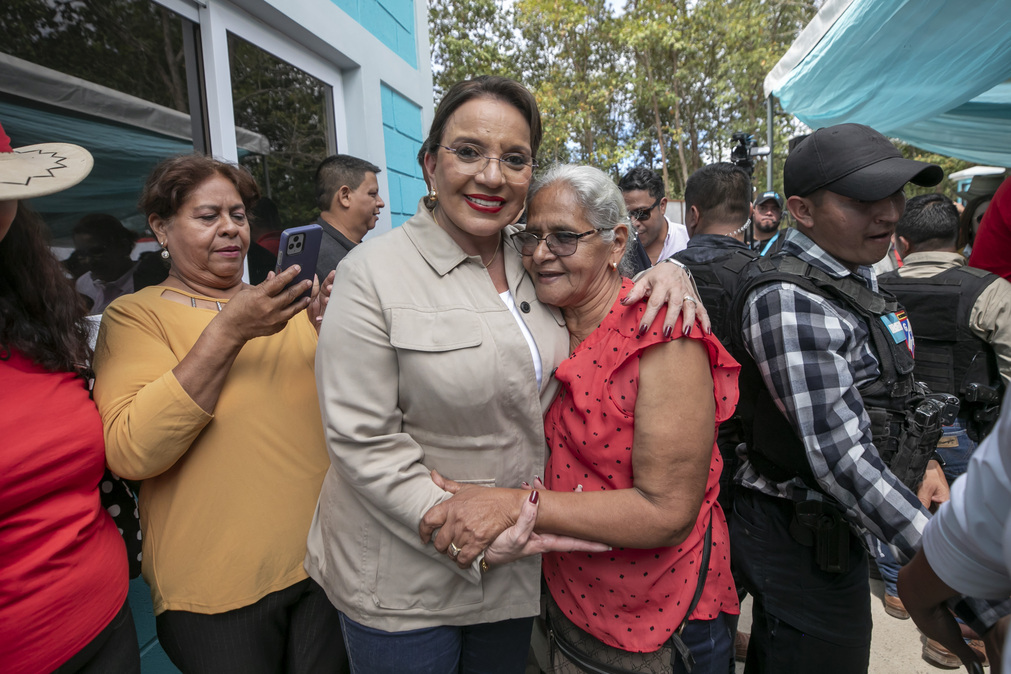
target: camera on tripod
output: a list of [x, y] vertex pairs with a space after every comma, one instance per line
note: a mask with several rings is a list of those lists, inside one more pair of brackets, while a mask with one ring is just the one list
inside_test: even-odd
[[762, 156], [766, 156], [770, 154], [770, 148], [767, 146], [757, 146], [757, 143], [752, 135], [741, 132], [734, 132], [731, 137], [731, 142], [736, 144], [731, 148], [731, 162], [742, 168], [752, 175], [754, 170], [754, 157]]

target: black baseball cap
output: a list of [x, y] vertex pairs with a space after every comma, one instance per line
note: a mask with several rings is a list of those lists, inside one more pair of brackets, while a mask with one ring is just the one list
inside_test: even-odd
[[781, 210], [783, 207], [783, 200], [779, 193], [775, 191], [765, 191], [755, 200], [754, 205], [757, 206], [771, 200], [776, 202]]
[[806, 196], [820, 189], [825, 189], [847, 197], [864, 201], [877, 201], [898, 192], [908, 181], [924, 187], [938, 184], [945, 176], [940, 166], [904, 158], [896, 147], [884, 136], [870, 127], [861, 124], [847, 123], [819, 129], [800, 142], [789, 155], [784, 165], [784, 188], [787, 196]]

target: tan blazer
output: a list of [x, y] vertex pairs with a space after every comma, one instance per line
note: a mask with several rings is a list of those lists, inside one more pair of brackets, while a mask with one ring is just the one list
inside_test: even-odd
[[509, 288], [539, 349], [543, 373], [539, 391], [528, 344], [477, 256], [468, 257], [420, 204], [418, 213], [401, 227], [357, 247], [341, 262], [321, 332], [316, 361], [317, 384], [331, 461], [309, 533], [306, 570], [326, 591], [332, 602], [354, 621], [390, 632], [442, 625], [466, 625], [535, 615], [539, 609], [540, 557], [531, 557], [481, 574], [476, 564], [462, 571], [446, 556], [419, 541], [418, 526], [423, 513], [449, 496], [430, 481], [431, 468], [459, 481], [515, 488], [541, 474], [546, 461], [542, 417], [556, 390], [552, 370], [567, 356], [568, 337], [560, 312], [540, 304], [515, 248], [505, 240], [503, 252]]

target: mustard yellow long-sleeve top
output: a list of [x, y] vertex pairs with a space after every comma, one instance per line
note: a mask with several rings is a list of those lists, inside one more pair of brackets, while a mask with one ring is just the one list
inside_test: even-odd
[[143, 533], [143, 576], [151, 587], [155, 615], [170, 609], [212, 614], [246, 606], [307, 577], [303, 567], [307, 534], [323, 478], [329, 466], [313, 374], [317, 335], [304, 313], [294, 317], [280, 333], [247, 341], [232, 366], [213, 413], [208, 415], [188, 396], [172, 372], [217, 312], [164, 299], [162, 287], [149, 287], [115, 301], [103, 314], [94, 363], [96, 375], [95, 399], [103, 420], [108, 466], [122, 477], [143, 481], [139, 499]]

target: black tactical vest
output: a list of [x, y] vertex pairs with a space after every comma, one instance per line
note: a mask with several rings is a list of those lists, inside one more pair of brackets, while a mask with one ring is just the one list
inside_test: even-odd
[[680, 253], [673, 256], [689, 268], [699, 290], [700, 298], [708, 313], [712, 324], [713, 333], [728, 350], [732, 350], [734, 342], [731, 338], [734, 321], [730, 319], [731, 306], [738, 285], [742, 277], [741, 273], [750, 262], [758, 257], [758, 252], [740, 248], [727, 250], [725, 255], [707, 263], [691, 262]]
[[[870, 419], [874, 444], [885, 463], [897, 450], [907, 410], [920, 398], [913, 377], [913, 357], [905, 343], [896, 343], [881, 318], [897, 311], [899, 307], [895, 299], [888, 295], [874, 292], [852, 277], [836, 278], [792, 255], [781, 255], [759, 258], [745, 270], [747, 278], [741, 280], [731, 310], [736, 325], [735, 338], [742, 340], [740, 324], [748, 295], [759, 286], [774, 282], [785, 281], [842, 306], [860, 316], [866, 325], [879, 366], [879, 377], [858, 387]], [[813, 475], [802, 441], [786, 417], [780, 412], [765, 385], [759, 387], [748, 419], [743, 420], [749, 461], [765, 478], [781, 483], [798, 476], [811, 488], [821, 491]]]
[[723, 251], [724, 255], [711, 261], [703, 263], [691, 261], [680, 253], [673, 256], [688, 267], [695, 281], [701, 300], [709, 315], [713, 332], [728, 351], [742, 366], [738, 381], [740, 396], [738, 405], [733, 417], [720, 424], [717, 435], [717, 445], [721, 453], [724, 465], [720, 480], [721, 488], [718, 499], [725, 511], [729, 512], [732, 501], [732, 481], [740, 464], [736, 454], [736, 448], [744, 439], [742, 419], [750, 414], [752, 402], [758, 389], [764, 387], [759, 373], [750, 357], [742, 348], [740, 340], [733, 337], [732, 330], [740, 322], [731, 318], [731, 306], [739, 284], [744, 277], [743, 271], [759, 254], [749, 249], [734, 248]]
[[966, 386], [973, 383], [1003, 390], [994, 352], [990, 345], [975, 335], [969, 327], [972, 308], [983, 290], [998, 278], [995, 274], [969, 267], [962, 266], [949, 269], [929, 278], [902, 278], [894, 271], [877, 277], [881, 286], [896, 297], [909, 316], [913, 327], [916, 347], [914, 375], [917, 380], [925, 383], [931, 390], [956, 393], [963, 402], [962, 408], [965, 413], [969, 408], [965, 403]]

